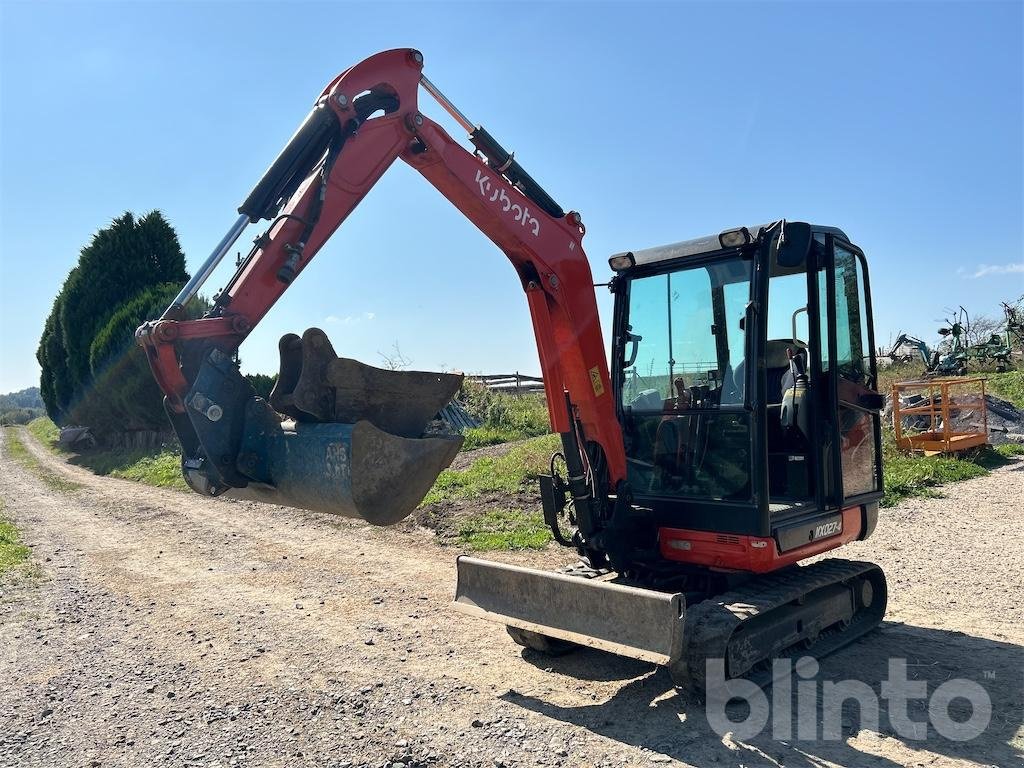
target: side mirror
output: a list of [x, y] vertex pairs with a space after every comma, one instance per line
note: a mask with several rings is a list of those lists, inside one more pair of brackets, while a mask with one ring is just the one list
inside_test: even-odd
[[782, 230], [782, 242], [777, 248], [776, 263], [782, 267], [798, 267], [804, 265], [812, 240], [812, 232], [809, 224], [799, 223], [786, 223]]

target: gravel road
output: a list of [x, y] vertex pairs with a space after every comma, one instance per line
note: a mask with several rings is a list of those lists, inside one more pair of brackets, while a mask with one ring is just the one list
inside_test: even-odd
[[[954, 676], [979, 682], [991, 698], [994, 712], [986, 733], [969, 742], [947, 741], [922, 725], [918, 739], [898, 734], [884, 700], [877, 729], [853, 708], [842, 717], [842, 739], [772, 740], [770, 732], [746, 741], [714, 735], [700, 703], [676, 694], [665, 671], [591, 650], [552, 660], [517, 648], [499, 627], [451, 612], [456, 550], [436, 545], [429, 531], [408, 526], [385, 530], [266, 505], [219, 501], [92, 475], [47, 453], [23, 432], [25, 442], [49, 470], [82, 484], [76, 491], [55, 491], [0, 448], [0, 496], [32, 548], [35, 575], [0, 581], [0, 766], [506, 766], [637, 766], [675, 763], [698, 766], [1008, 766], [1022, 764], [1024, 696], [1024, 538], [1020, 534], [1024, 485], [1024, 461], [947, 489], [948, 499], [916, 499], [883, 514], [874, 538], [848, 547], [844, 555], [879, 562], [890, 577], [890, 609], [884, 627], [823, 662], [818, 680], [863, 680], [878, 691], [890, 657], [907, 658], [910, 676], [936, 686]], [[567, 562], [564, 550], [502, 555], [503, 559], [546, 566]], [[910, 719], [925, 721], [926, 702], [911, 702]]]

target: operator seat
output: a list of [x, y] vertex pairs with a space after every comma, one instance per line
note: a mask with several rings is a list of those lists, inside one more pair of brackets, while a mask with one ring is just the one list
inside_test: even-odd
[[782, 402], [783, 394], [787, 388], [784, 384], [784, 380], [790, 372], [789, 352], [791, 349], [795, 353], [806, 349], [806, 343], [791, 339], [767, 340], [765, 352], [766, 382], [766, 396], [768, 404], [778, 404]]
[[[783, 379], [790, 370], [788, 351], [806, 350], [807, 346], [805, 342], [791, 339], [776, 339], [767, 341], [765, 352], [765, 360], [767, 387], [766, 394], [768, 404], [780, 404], [784, 390]], [[745, 370], [745, 361], [741, 360], [731, 371], [731, 378], [727, 369], [725, 380], [729, 386], [725, 387], [722, 398], [723, 403], [741, 403], [743, 399]]]

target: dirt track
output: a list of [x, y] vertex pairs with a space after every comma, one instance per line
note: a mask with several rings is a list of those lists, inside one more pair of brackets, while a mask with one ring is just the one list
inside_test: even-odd
[[[1019, 765], [1022, 759], [1024, 698], [1024, 539], [1020, 534], [1024, 461], [949, 489], [948, 499], [916, 500], [884, 513], [875, 536], [843, 554], [879, 562], [890, 576], [890, 607], [885, 627], [822, 663], [820, 680], [860, 679], [877, 689], [889, 657], [907, 658], [911, 676], [937, 685], [954, 676], [981, 682], [993, 701], [989, 730], [974, 741], [914, 740], [897, 735], [882, 701], [880, 734], [862, 727], [855, 709], [843, 717], [842, 741], [773, 741], [769, 733], [742, 744], [713, 734], [699, 704], [676, 695], [664, 670], [589, 650], [554, 660], [519, 651], [499, 627], [450, 612], [455, 550], [436, 546], [427, 530], [382, 530], [264, 505], [222, 502], [93, 476], [29, 445], [46, 466], [83, 484], [79, 491], [55, 492], [0, 450], [0, 494], [32, 549], [42, 576], [0, 587], [0, 766], [158, 766], [537, 765], [648, 765], [673, 761], [700, 766], [874, 766]], [[566, 560], [555, 550], [512, 560], [552, 565]], [[911, 719], [925, 720], [924, 702], [910, 707]]]

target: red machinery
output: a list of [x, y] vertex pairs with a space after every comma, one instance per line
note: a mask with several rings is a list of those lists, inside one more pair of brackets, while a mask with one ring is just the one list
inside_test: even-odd
[[[392, 163], [399, 158], [415, 168], [505, 253], [520, 277], [531, 312], [553, 429], [562, 436], [565, 472], [540, 479], [545, 516], [558, 541], [577, 550], [587, 565], [559, 575], [460, 557], [457, 608], [505, 623], [518, 643], [547, 650], [570, 643], [586, 644], [669, 665], [673, 672], [699, 682], [705, 657], [724, 657], [731, 675], [754, 674], [774, 655], [799, 642], [826, 652], [876, 626], [885, 610], [885, 577], [871, 564], [831, 560], [803, 568], [791, 564], [872, 533], [881, 491], [879, 420], [866, 262], [839, 229], [783, 221], [610, 258], [616, 304], [610, 372], [579, 215], [562, 209], [485, 129], [474, 125], [423, 76], [420, 52], [403, 48], [376, 54], [342, 73], [324, 89], [307, 118], [240, 208], [238, 221], [161, 318], [138, 329], [182, 445], [184, 477], [197, 492], [250, 497], [389, 524], [408, 516], [458, 450], [461, 438], [431, 430], [431, 420], [459, 388], [458, 375], [379, 370], [338, 356], [319, 329], [281, 339], [281, 373], [269, 403], [256, 396], [239, 372], [233, 353]], [[182, 312], [248, 223], [271, 221], [204, 318], [188, 321]], [[475, 152], [465, 149], [417, 108], [420, 85], [467, 131]]]

